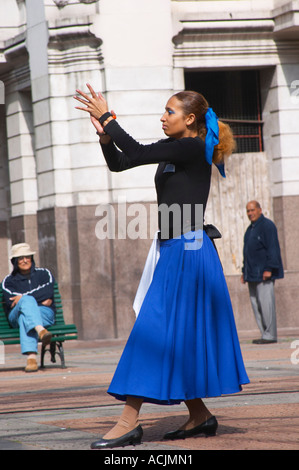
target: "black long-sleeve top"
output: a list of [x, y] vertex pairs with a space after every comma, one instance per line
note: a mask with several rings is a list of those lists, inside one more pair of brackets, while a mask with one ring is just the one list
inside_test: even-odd
[[[119, 172], [142, 165], [158, 163], [158, 167], [155, 176], [155, 182], [157, 197], [159, 218], [158, 223], [162, 239], [171, 238], [198, 228], [202, 228], [204, 213], [209, 193], [211, 177], [211, 166], [205, 159], [205, 143], [198, 137], [190, 137], [178, 139], [167, 138], [156, 143], [145, 145], [139, 143], [123, 130], [115, 120], [111, 120], [105, 127], [105, 131], [112, 139], [109, 144], [101, 144], [102, 150], [109, 169], [114, 172]], [[177, 218], [178, 210], [180, 214], [179, 224]], [[198, 206], [202, 204], [202, 212]]]

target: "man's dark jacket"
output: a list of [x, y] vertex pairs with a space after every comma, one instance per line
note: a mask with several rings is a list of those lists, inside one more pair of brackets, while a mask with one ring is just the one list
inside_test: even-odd
[[262, 213], [257, 221], [251, 224], [247, 229], [244, 236], [243, 263], [243, 272], [244, 280], [248, 282], [263, 282], [263, 271], [271, 271], [272, 275], [271, 279], [275, 280], [284, 277], [283, 267], [282, 262], [276, 226], [270, 219], [267, 219]]

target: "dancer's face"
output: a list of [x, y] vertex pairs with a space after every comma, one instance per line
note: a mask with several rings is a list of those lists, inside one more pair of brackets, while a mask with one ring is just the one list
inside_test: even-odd
[[184, 115], [181, 103], [174, 95], [168, 101], [166, 105], [164, 114], [161, 118], [162, 128], [165, 134], [169, 137], [177, 139], [185, 137], [193, 137], [197, 135], [196, 132], [190, 130], [189, 126], [194, 122], [195, 116], [191, 114], [187, 116]]

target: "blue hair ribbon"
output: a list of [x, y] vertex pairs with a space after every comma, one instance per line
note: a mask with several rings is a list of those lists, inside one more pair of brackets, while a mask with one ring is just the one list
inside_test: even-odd
[[215, 165], [220, 173], [222, 177], [226, 178], [224, 177], [226, 177], [225, 171], [225, 167], [224, 163], [220, 163], [222, 164], [215, 164]]
[[[205, 154], [207, 162], [212, 166], [212, 160], [214, 148], [219, 142], [219, 133], [218, 118], [213, 109], [209, 107], [205, 115], [206, 128], [207, 132], [205, 140]], [[220, 164], [216, 164], [217, 169], [224, 178], [225, 176], [224, 162]]]

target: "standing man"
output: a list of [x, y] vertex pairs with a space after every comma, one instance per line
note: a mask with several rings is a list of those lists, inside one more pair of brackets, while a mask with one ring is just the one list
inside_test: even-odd
[[10, 259], [13, 266], [13, 270], [11, 274], [5, 277], [2, 284], [4, 303], [9, 323], [13, 328], [19, 328], [20, 336], [21, 350], [22, 354], [27, 355], [27, 364], [25, 368], [25, 372], [34, 372], [38, 370], [37, 355], [38, 341], [40, 340], [44, 346], [50, 343], [52, 334], [46, 330], [46, 327], [54, 324], [55, 320], [54, 291], [54, 279], [50, 271], [44, 268], [36, 268], [33, 256], [35, 254], [31, 249], [29, 245], [25, 243], [21, 243], [12, 246]]
[[283, 278], [284, 276], [277, 231], [275, 224], [263, 215], [261, 205], [256, 201], [249, 201], [246, 207], [248, 217], [251, 223], [247, 229], [244, 237], [243, 264], [241, 282], [243, 283], [248, 282], [249, 292], [251, 303], [257, 324], [261, 332], [261, 338], [253, 341], [256, 344], [265, 344], [277, 342], [276, 310], [275, 306], [274, 285], [275, 279]]

